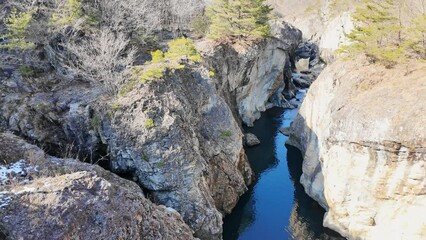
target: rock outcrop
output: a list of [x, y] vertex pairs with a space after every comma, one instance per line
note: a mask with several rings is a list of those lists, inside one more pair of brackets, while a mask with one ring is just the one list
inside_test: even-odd
[[349, 62], [336, 62], [326, 68], [312, 86], [301, 108], [299, 115], [292, 125], [289, 143], [301, 149], [304, 155], [303, 172], [301, 179], [307, 193], [321, 204], [327, 211], [324, 221], [325, 226], [337, 231], [350, 239], [423, 239], [426, 235], [426, 216], [422, 214], [426, 209], [426, 118], [425, 111], [426, 93], [425, 64], [410, 63], [407, 68], [399, 65], [393, 70], [374, 65], [362, 65], [363, 60]]
[[[252, 181], [252, 173], [244, 152], [239, 116], [249, 125], [265, 110], [268, 100], [278, 107], [287, 103], [282, 92], [291, 95], [292, 89], [289, 78], [284, 78], [284, 68], [291, 65], [289, 55], [301, 41], [301, 32], [283, 23], [275, 23], [274, 28], [275, 38], [257, 42], [251, 42], [250, 46], [242, 44], [238, 47], [222, 44], [206, 55], [206, 62], [212, 63], [215, 73], [215, 77], [209, 76], [209, 70], [199, 65], [188, 66], [184, 69], [166, 73], [164, 78], [144, 84], [137, 82], [126, 92], [116, 98], [105, 96], [100, 88], [78, 80], [69, 81], [51, 71], [45, 59], [37, 59], [45, 64], [46, 69], [30, 77], [22, 77], [16, 69], [11, 69], [9, 74], [0, 76], [0, 129], [8, 130], [40, 145], [51, 155], [59, 157], [71, 156], [93, 163], [98, 163], [116, 173], [125, 175], [137, 182], [147, 193], [152, 201], [172, 208], [179, 212], [184, 220], [195, 231], [195, 236], [205, 239], [221, 239], [223, 214], [229, 213]], [[78, 175], [84, 179], [93, 177]]]
[[202, 50], [208, 65], [214, 69], [215, 73], [215, 85], [218, 91], [224, 98], [234, 111], [235, 118], [240, 118], [247, 126], [253, 126], [253, 122], [260, 118], [261, 112], [265, 111], [269, 101], [272, 105], [283, 107], [287, 103], [283, 95], [283, 91], [292, 83], [286, 82], [284, 77], [287, 62], [287, 69], [291, 68], [290, 57], [297, 48], [302, 39], [301, 31], [283, 22], [276, 21], [272, 23], [272, 33], [276, 37], [258, 42], [249, 41], [246, 43], [239, 41], [219, 45], [209, 42], [198, 43], [198, 45]]
[[[250, 184], [252, 174], [245, 155], [242, 142], [242, 133], [228, 106], [209, 82], [208, 71], [201, 69], [185, 69], [169, 75], [166, 79], [147, 84], [135, 89], [115, 102], [121, 106], [115, 111], [111, 126], [111, 136], [106, 136], [111, 154], [112, 171], [132, 174], [143, 187], [151, 192], [154, 201], [176, 209], [196, 232], [196, 236], [204, 238], [220, 238], [222, 231], [222, 213], [229, 213]], [[152, 120], [152, 126], [145, 125], [148, 120]]]
[[[243, 135], [229, 107], [212, 86], [206, 69], [193, 66], [169, 74], [163, 79], [147, 84], [138, 84], [129, 92], [113, 101], [103, 97], [100, 90], [81, 83], [66, 86], [61, 83], [52, 83], [52, 91], [44, 92], [41, 87], [37, 92], [26, 91], [21, 88], [2, 85], [4, 95], [0, 107], [2, 111], [0, 121], [2, 126], [42, 145], [51, 153], [60, 156], [67, 154], [76, 154], [90, 162], [98, 162], [117, 173], [129, 175], [149, 192], [149, 196], [154, 202], [176, 209], [195, 232], [196, 236], [204, 238], [220, 238], [222, 231], [222, 213], [229, 213], [246, 190], [251, 181], [252, 174], [244, 152], [242, 140]], [[19, 82], [15, 86], [30, 84], [17, 77], [5, 79], [5, 82]], [[33, 81], [31, 87], [38, 86]]]
[[312, 41], [316, 43], [321, 51], [321, 57], [326, 62], [332, 62], [334, 59], [333, 52], [341, 46], [347, 44], [348, 41], [345, 35], [351, 32], [354, 27], [353, 22], [351, 18], [351, 14], [355, 8], [355, 4], [349, 4], [343, 1], [321, 0], [308, 0], [304, 1], [292, 0], [268, 0], [268, 3], [275, 8], [275, 12], [281, 16], [282, 16], [285, 21], [293, 25], [302, 31], [304, 39]]
[[60, 159], [46, 155], [39, 148], [29, 144], [10, 133], [0, 133], [0, 156], [1, 162], [0, 169], [7, 169], [2, 165], [15, 166], [4, 179], [0, 174], [0, 239], [7, 239], [153, 239], [193, 239], [193, 232], [184, 222], [181, 216], [173, 209], [155, 205], [144, 197], [142, 190], [133, 182], [121, 178], [95, 165], [85, 164], [73, 159]]

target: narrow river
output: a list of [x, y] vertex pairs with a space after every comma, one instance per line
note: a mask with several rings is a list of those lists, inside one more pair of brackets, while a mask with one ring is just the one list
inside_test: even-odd
[[[338, 234], [322, 226], [324, 210], [304, 192], [303, 187], [299, 182], [302, 171], [302, 157], [300, 151], [290, 146], [285, 146], [287, 137], [279, 132], [280, 128], [289, 126], [297, 114], [298, 109], [290, 110], [285, 110], [274, 108], [262, 114], [261, 118], [256, 122], [254, 127], [245, 129], [248, 132], [254, 133], [261, 141], [261, 145], [246, 149], [247, 155], [257, 179], [242, 197], [232, 213], [224, 219], [224, 240], [245, 239], [261, 240], [290, 239], [312, 240], [317, 239], [344, 239]], [[296, 98], [302, 101], [305, 93], [300, 90]]]

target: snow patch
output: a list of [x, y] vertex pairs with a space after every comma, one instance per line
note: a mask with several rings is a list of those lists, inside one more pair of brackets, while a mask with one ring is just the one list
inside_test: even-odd
[[11, 198], [5, 194], [7, 193], [5, 192], [0, 192], [0, 209], [5, 207], [8, 206], [11, 200]]
[[16, 179], [16, 176], [25, 176], [29, 170], [36, 170], [35, 168], [26, 165], [25, 160], [19, 160], [19, 161], [9, 165], [4, 166], [0, 164], [0, 185], [1, 185], [9, 179], [10, 179], [10, 176], [14, 177], [11, 179]]

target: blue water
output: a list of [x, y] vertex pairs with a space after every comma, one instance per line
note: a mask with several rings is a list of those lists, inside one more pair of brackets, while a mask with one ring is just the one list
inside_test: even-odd
[[[262, 239], [266, 240], [283, 239], [345, 239], [336, 233], [322, 226], [324, 210], [304, 192], [303, 188], [299, 181], [302, 170], [302, 156], [298, 150], [285, 144], [287, 137], [279, 132], [280, 128], [289, 126], [296, 116], [298, 109], [290, 110], [285, 110], [274, 108], [262, 114], [262, 118], [255, 122], [255, 127], [244, 129], [248, 132], [254, 133], [262, 141], [261, 145], [245, 149], [253, 170], [257, 178], [254, 183], [242, 197], [232, 213], [224, 219], [224, 240], [244, 239], [251, 240]], [[297, 98], [302, 100], [305, 93], [299, 92]]]

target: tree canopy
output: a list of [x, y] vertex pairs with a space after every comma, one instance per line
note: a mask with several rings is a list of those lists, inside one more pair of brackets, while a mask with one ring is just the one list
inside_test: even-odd
[[26, 40], [27, 30], [30, 26], [31, 20], [32, 22], [32, 17], [33, 11], [30, 11], [18, 13], [16, 9], [17, 8], [13, 8], [11, 12], [9, 17], [7, 18], [6, 23], [7, 33], [1, 37], [6, 39], [7, 43], [0, 46], [1, 48], [16, 49], [24, 50], [34, 47], [34, 44]]
[[426, 59], [426, 15], [422, 15], [417, 17], [413, 17], [411, 23], [402, 24], [401, 15], [402, 7], [400, 1], [394, 0], [364, 0], [362, 5], [356, 9], [353, 18], [355, 21], [355, 28], [347, 37], [353, 42], [349, 45], [343, 46], [339, 51], [353, 56], [361, 53], [366, 55], [372, 62], [377, 62], [390, 67], [409, 58], [417, 58]]
[[236, 37], [245, 36], [268, 37], [270, 34], [270, 30], [268, 22], [272, 8], [265, 4], [265, 0], [214, 0], [211, 6], [207, 8], [207, 15], [210, 19], [211, 23], [210, 28], [209, 37], [213, 39], [218, 39], [222, 37], [227, 37], [231, 36]]
[[392, 11], [395, 6], [393, 0], [372, 0], [368, 1], [363, 1], [366, 3], [361, 7], [357, 8], [353, 17], [356, 22], [356, 26], [354, 30], [346, 36], [353, 42], [350, 46], [346, 46], [341, 49], [348, 52], [351, 54], [364, 53], [374, 62], [380, 62], [388, 66], [393, 65], [398, 58], [402, 56], [403, 52], [397, 37], [398, 31], [402, 30], [398, 24], [398, 18], [395, 17]]

